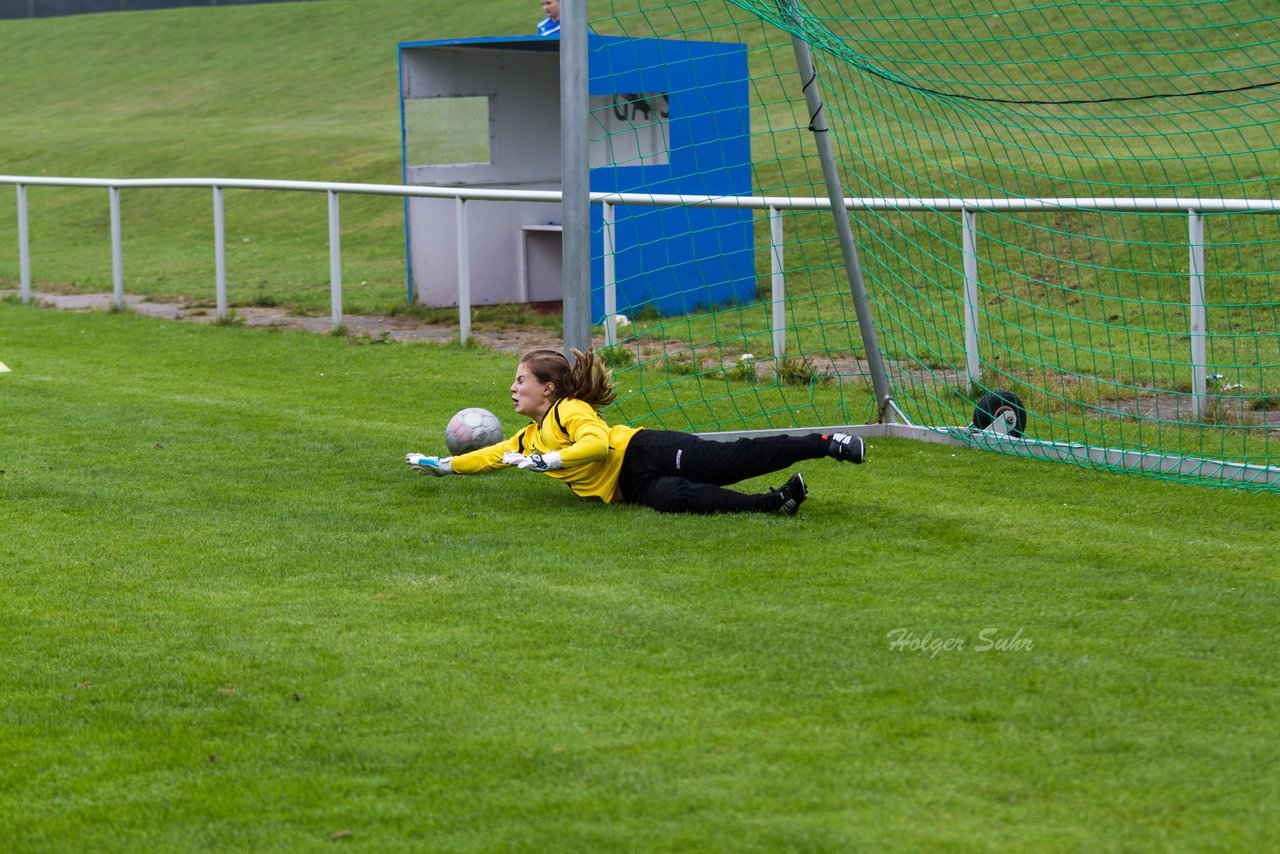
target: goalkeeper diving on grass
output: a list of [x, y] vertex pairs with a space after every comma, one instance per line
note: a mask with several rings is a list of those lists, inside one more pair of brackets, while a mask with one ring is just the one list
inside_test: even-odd
[[546, 475], [564, 482], [578, 496], [610, 503], [641, 504], [661, 512], [705, 514], [740, 512], [795, 514], [808, 495], [802, 474], [793, 474], [781, 487], [750, 495], [725, 486], [784, 469], [800, 461], [828, 457], [861, 465], [867, 456], [863, 438], [843, 433], [771, 436], [724, 442], [706, 440], [688, 433], [609, 425], [598, 412], [614, 400], [611, 379], [593, 353], [574, 350], [575, 364], [557, 351], [541, 349], [528, 352], [520, 362], [510, 392], [515, 411], [533, 422], [505, 441], [471, 452], [443, 458], [410, 452], [404, 460], [419, 473], [437, 476], [478, 474], [509, 468]]

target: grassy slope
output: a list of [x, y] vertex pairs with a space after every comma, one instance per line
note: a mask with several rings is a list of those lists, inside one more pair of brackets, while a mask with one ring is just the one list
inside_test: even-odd
[[[396, 44], [430, 37], [527, 33], [530, 11], [505, 3], [481, 18], [464, 6], [435, 8], [406, 0], [333, 0], [298, 4], [183, 9], [0, 23], [0, 107], [7, 118], [0, 142], [0, 169], [9, 174], [141, 177], [187, 176], [304, 179], [397, 183], [400, 179], [400, 143]], [[243, 302], [266, 296], [318, 309], [327, 303], [326, 219], [324, 195], [245, 194], [228, 193], [228, 262], [233, 298]], [[191, 294], [212, 299], [211, 203], [204, 191], [124, 193], [127, 289], [159, 295]], [[33, 275], [40, 284], [74, 283], [89, 288], [110, 288], [109, 236], [105, 192], [100, 206], [84, 203], [93, 191], [31, 191]], [[344, 245], [350, 309], [386, 309], [404, 296], [403, 212], [399, 200], [350, 198], [344, 201]], [[0, 251], [0, 274], [16, 278], [16, 249], [6, 240]], [[0, 227], [10, 232], [13, 205], [5, 205]]]
[[[641, 508], [590, 506], [544, 478], [509, 475], [436, 481], [412, 477], [398, 460], [405, 450], [431, 450], [449, 413], [485, 401], [516, 427], [503, 405], [511, 359], [501, 354], [157, 322], [126, 315], [70, 315], [0, 304], [0, 404], [6, 441], [0, 457], [0, 568], [4, 581], [0, 667], [1, 834], [9, 849], [320, 849], [338, 831], [374, 850], [851, 850], [867, 848], [1265, 850], [1280, 844], [1275, 831], [1276, 580], [1272, 499], [1188, 488], [908, 443], [877, 441], [869, 466], [804, 465], [814, 493], [798, 518], [665, 519]], [[968, 642], [964, 651], [893, 650], [886, 634], [897, 628]], [[977, 651], [980, 632], [1033, 641], [1020, 651]]]

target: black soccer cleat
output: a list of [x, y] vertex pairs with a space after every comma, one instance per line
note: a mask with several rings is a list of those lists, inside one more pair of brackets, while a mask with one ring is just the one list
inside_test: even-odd
[[801, 473], [796, 473], [781, 487], [772, 491], [772, 496], [776, 502], [772, 512], [780, 514], [795, 515], [807, 496], [808, 490]]
[[844, 433], [835, 433], [830, 435], [827, 454], [836, 460], [851, 462], [855, 464], [862, 464], [866, 457], [866, 449], [864, 440], [860, 437]]

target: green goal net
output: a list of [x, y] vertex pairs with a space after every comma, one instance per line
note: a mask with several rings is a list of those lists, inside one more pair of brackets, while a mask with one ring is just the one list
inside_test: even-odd
[[[615, 373], [620, 416], [639, 424], [713, 432], [901, 421], [956, 441], [1004, 452], [1252, 489], [1280, 489], [1280, 204], [1274, 178], [1280, 171], [1280, 20], [1264, 2], [917, 3], [900, 0], [870, 5], [824, 0], [712, 0], [660, 3], [593, 0], [589, 8], [593, 53], [635, 43], [612, 86], [593, 79], [591, 146], [617, 168], [618, 183], [592, 189], [680, 195], [684, 204], [618, 204], [597, 220], [610, 295], [594, 308]], [[814, 131], [827, 128], [892, 401], [879, 401], [831, 213]], [[985, 429], [978, 403], [996, 391], [1012, 393], [1026, 416], [1024, 429]], [[676, 59], [667, 44], [712, 45], [705, 61]], [[797, 40], [811, 55], [817, 75], [805, 81], [797, 70]], [[806, 86], [822, 92], [820, 118], [806, 105]]]

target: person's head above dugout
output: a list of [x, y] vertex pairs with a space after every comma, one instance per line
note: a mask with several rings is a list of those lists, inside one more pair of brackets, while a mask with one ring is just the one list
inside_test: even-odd
[[558, 35], [560, 28], [560, 0], [541, 0], [541, 7], [545, 17], [537, 24], [537, 34], [541, 36]]

